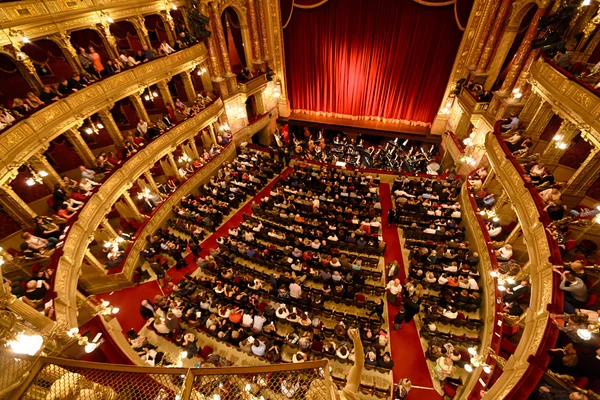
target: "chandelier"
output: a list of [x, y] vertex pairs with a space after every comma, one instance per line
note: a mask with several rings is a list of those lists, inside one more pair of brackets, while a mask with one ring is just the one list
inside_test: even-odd
[[206, 67], [203, 67], [197, 70], [197, 75], [202, 75], [206, 73], [207, 71]]
[[[485, 362], [488, 356], [487, 352], [480, 354], [477, 353], [477, 348], [473, 347], [468, 348], [468, 352], [471, 356], [470, 361], [469, 359], [470, 363], [465, 364], [464, 368], [467, 372], [471, 372], [478, 367], [482, 367], [484, 372], [487, 374], [491, 373], [492, 367]], [[494, 352], [490, 349], [489, 350], [490, 352]]]
[[95, 124], [93, 122], [89, 117], [87, 126], [84, 131], [85, 131], [85, 133], [89, 135], [94, 134], [99, 135], [99, 130], [104, 128], [103, 124], [99, 122]]
[[501, 220], [500, 219], [497, 215], [495, 210], [482, 210], [478, 213], [482, 216], [487, 219], [492, 219], [493, 222], [498, 222]]
[[182, 155], [178, 157], [178, 162], [181, 163], [187, 163], [192, 161], [192, 157], [191, 159], [186, 153], [182, 153]]
[[143, 96], [144, 100], [149, 101], [153, 101], [155, 97], [156, 98], [160, 96], [159, 95], [158, 92], [148, 90], [146, 94]]
[[31, 176], [26, 180], [26, 184], [29, 186], [33, 186], [36, 184], [42, 184], [43, 182], [43, 178], [49, 175], [48, 174], [47, 172], [43, 170], [36, 171], [31, 165], [27, 164], [26, 166], [28, 169]]

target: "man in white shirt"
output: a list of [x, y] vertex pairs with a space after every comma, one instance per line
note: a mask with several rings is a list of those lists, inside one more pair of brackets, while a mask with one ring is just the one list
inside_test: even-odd
[[296, 282], [292, 282], [289, 286], [289, 288], [290, 296], [295, 299], [300, 299], [302, 294], [302, 290], [300, 285]]
[[265, 323], [267, 319], [262, 315], [260, 314], [254, 317], [252, 328], [254, 332], [258, 332], [262, 331], [264, 323]]
[[510, 244], [506, 244], [506, 245], [497, 250], [496, 251], [496, 255], [498, 260], [501, 261], [507, 261], [511, 259], [513, 255], [513, 252], [512, 247]]
[[468, 279], [469, 289], [474, 290], [479, 290], [479, 287], [477, 282], [474, 278], [470, 276]]

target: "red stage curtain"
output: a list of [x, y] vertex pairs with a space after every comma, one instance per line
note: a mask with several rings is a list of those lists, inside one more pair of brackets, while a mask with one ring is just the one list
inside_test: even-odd
[[427, 7], [411, 1], [383, 0], [332, 0], [314, 9], [295, 9], [290, 22], [284, 32], [286, 60], [289, 91], [292, 109], [334, 113], [354, 116], [379, 117], [430, 124], [433, 120], [441, 102], [462, 35], [456, 24], [454, 6], [438, 7]]

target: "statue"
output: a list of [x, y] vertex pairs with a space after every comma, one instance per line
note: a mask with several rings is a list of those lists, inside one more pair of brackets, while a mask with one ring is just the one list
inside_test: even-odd
[[192, 37], [193, 37], [198, 41], [202, 41], [209, 38], [212, 33], [205, 28], [209, 23], [209, 18], [203, 14], [200, 10], [200, 0], [188, 0], [188, 18], [190, 26], [188, 28]]

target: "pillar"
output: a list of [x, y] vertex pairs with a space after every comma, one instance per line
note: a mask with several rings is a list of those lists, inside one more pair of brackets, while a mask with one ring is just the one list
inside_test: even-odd
[[166, 34], [167, 34], [168, 41], [172, 46], [175, 42], [176, 38], [176, 33], [173, 19], [170, 13], [169, 8], [160, 12], [160, 16], [163, 22]]
[[38, 173], [42, 170], [49, 174], [43, 178], [44, 183], [52, 190], [54, 190], [55, 185], [58, 184], [62, 187], [63, 183], [61, 177], [44, 155], [43, 152], [38, 152], [40, 153], [35, 154], [28, 160], [31, 165]]
[[498, 10], [495, 15], [494, 24], [491, 29], [484, 47], [476, 69], [476, 73], [484, 73], [487, 67], [503, 28], [505, 20], [510, 10], [510, 6], [513, 0], [502, 0]]
[[70, 35], [66, 32], [63, 31], [49, 36], [48, 38], [56, 43], [62, 50], [66, 60], [72, 68], [74, 72], [80, 73], [84, 72], [82, 65], [79, 61], [77, 49], [73, 47], [70, 41]]
[[122, 197], [125, 202], [130, 209], [136, 220], [142, 221], [144, 218], [142, 214], [140, 213], [139, 209], [131, 197], [128, 191], [125, 191], [122, 195]]
[[158, 194], [159, 192], [158, 186], [155, 181], [150, 171], [145, 171], [143, 175], [148, 183], [148, 184], [154, 193], [154, 194]]
[[551, 104], [543, 99], [541, 99], [540, 103], [536, 110], [531, 118], [530, 122], [526, 130], [525, 135], [531, 137], [534, 141], [539, 139], [544, 130], [554, 115], [555, 114], [552, 108]]
[[199, 153], [196, 145], [195, 138], [191, 138], [188, 142], [190, 148], [191, 148], [193, 155], [194, 158], [198, 159], [200, 158], [200, 154]]
[[129, 98], [133, 105], [135, 109], [137, 115], [139, 119], [144, 119], [147, 123], [151, 121], [147, 112], [143, 104], [142, 98], [141, 98], [139, 94], [133, 94], [135, 95], [130, 95]]
[[34, 224], [33, 218], [37, 215], [14, 191], [8, 184], [0, 186], [0, 205], [14, 220], [20, 224], [22, 228], [28, 228], [33, 226]]
[[[211, 75], [208, 73], [204, 73], [200, 75], [202, 81], [203, 87], [207, 92], [212, 91], [213, 91], [213, 79], [211, 79]], [[198, 67], [201, 68], [206, 68], [206, 64], [202, 64]], [[226, 96], [227, 92], [222, 96], [222, 97]], [[226, 89], [226, 85], [222, 85], [225, 86], [225, 91]]]
[[506, 96], [510, 94], [519, 75], [523, 67], [525, 62], [530, 55], [532, 42], [537, 37], [538, 31], [538, 26], [540, 18], [544, 15], [547, 10], [540, 7], [537, 11], [528, 27], [522, 42], [518, 49], [509, 66], [508, 72], [505, 78], [499, 93], [501, 95]]
[[526, 94], [528, 92], [525, 90], [527, 83], [527, 79], [530, 74], [529, 70], [533, 63], [538, 59], [540, 51], [539, 49], [535, 49], [530, 51], [530, 53], [526, 60], [520, 73], [514, 86], [515, 89], [518, 88], [522, 94]]
[[103, 264], [94, 256], [89, 248], [86, 248], [84, 255], [84, 257], [87, 262], [87, 264], [98, 270], [103, 274], [106, 272], [106, 265]]
[[[567, 149], [562, 149], [557, 146], [558, 141], [552, 140], [543, 153], [540, 161], [549, 167], [556, 166]], [[576, 125], [567, 120], [563, 120], [560, 127], [556, 133], [557, 136], [560, 135], [563, 137], [559, 141], [566, 143], [570, 143], [580, 132], [580, 128]]]
[[15, 64], [21, 75], [32, 89], [37, 89], [39, 92], [44, 85], [38, 75], [34, 65], [29, 56], [21, 51], [21, 44], [13, 44], [12, 49], [5, 47], [13, 56], [14, 65]]
[[120, 54], [120, 50], [119, 50], [116, 38], [112, 34], [110, 30], [110, 24], [106, 23], [97, 25], [97, 30], [100, 36], [104, 43], [106, 49], [110, 57], [114, 58], [118, 58]]
[[161, 80], [156, 83], [157, 86], [160, 94], [163, 99], [163, 101], [165, 105], [170, 104], [173, 109], [174, 107], [174, 103], [173, 99], [169, 90], [168, 83], [166, 80]]
[[212, 143], [217, 143], [215, 131], [213, 124], [210, 124], [208, 125], [210, 133], [210, 137], [212, 141]]
[[260, 69], [263, 62], [262, 59], [261, 48], [259, 36], [259, 32], [257, 19], [256, 12], [255, 0], [248, 0], [248, 15], [250, 34], [252, 41], [252, 52], [253, 58], [252, 62], [256, 69]]
[[259, 10], [258, 14], [259, 14], [261, 32], [262, 46], [263, 60], [268, 63], [270, 59], [270, 52], [268, 36], [267, 27], [265, 16], [266, 10], [264, 0], [257, 0]]
[[142, 45], [148, 46], [148, 48], [151, 48], [151, 45], [147, 30], [145, 26], [145, 18], [140, 15], [133, 17], [128, 19], [134, 26], [139, 39]]
[[506, 191], [504, 190], [503, 189], [501, 193], [498, 197], [496, 202], [495, 207], [497, 214], [499, 214], [504, 205], [508, 202], [508, 199], [509, 197]]
[[117, 125], [117, 124], [112, 115], [110, 109], [106, 108], [107, 109], [99, 110], [98, 114], [105, 128], [111, 137], [114, 143], [118, 147], [122, 147], [124, 144], [124, 140], [121, 132]]
[[523, 123], [527, 124], [531, 122], [534, 116], [542, 101], [541, 96], [535, 92], [531, 92], [523, 108], [519, 114], [519, 120]]
[[183, 179], [185, 177], [180, 176], [179, 171], [179, 169], [177, 165], [172, 152], [168, 152], [167, 154], [167, 158], [170, 165], [173, 169], [174, 170], [176, 175], [179, 179]]
[[484, 22], [480, 23], [478, 29], [472, 50], [471, 50], [469, 59], [467, 63], [467, 68], [471, 71], [476, 69], [484, 46], [490, 33], [493, 24], [497, 17], [497, 13], [502, 0], [490, 0], [486, 2], [484, 13]]
[[482, 189], [487, 189], [490, 185], [494, 179], [496, 175], [496, 173], [494, 169], [490, 169], [486, 178], [482, 186]]
[[232, 74], [226, 40], [225, 39], [223, 26], [221, 20], [217, 2], [214, 1], [211, 3], [212, 7], [212, 15], [211, 20], [213, 20], [215, 25], [217, 42], [218, 47], [221, 53], [221, 60], [223, 64], [224, 69], [223, 74], [226, 75]]
[[118, 237], [118, 233], [110, 223], [107, 218], [104, 218], [101, 223], [102, 228], [105, 230], [110, 237], [114, 238]]
[[75, 128], [71, 128], [65, 132], [64, 135], [74, 148], [76, 153], [77, 153], [87, 167], [94, 168], [96, 165], [96, 158], [92, 151], [84, 140], [80, 132]]
[[[179, 74], [182, 80], [184, 87], [185, 92], [189, 102], [191, 103], [194, 102], [197, 96], [192, 80], [188, 71], [185, 71]], [[204, 83], [204, 78], [203, 81]]]
[[600, 169], [600, 148], [594, 147], [588, 156], [577, 170], [568, 181], [565, 188], [564, 193], [574, 196], [584, 196], [598, 178], [598, 172]]
[[517, 225], [515, 226], [511, 232], [507, 237], [505, 241], [506, 244], [513, 244], [517, 239], [520, 235], [522, 229], [520, 221], [517, 221]]

